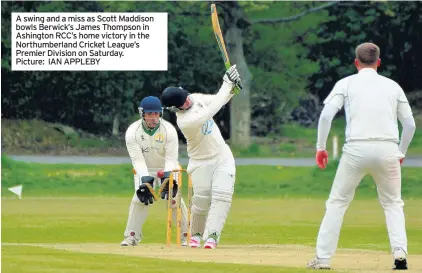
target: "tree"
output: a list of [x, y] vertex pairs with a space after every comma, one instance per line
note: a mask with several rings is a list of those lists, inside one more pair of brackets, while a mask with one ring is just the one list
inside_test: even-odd
[[[248, 147], [251, 143], [251, 103], [252, 75], [246, 61], [244, 50], [244, 32], [253, 25], [262, 24], [268, 24], [285, 23], [295, 21], [308, 14], [322, 10], [336, 4], [338, 2], [330, 2], [316, 7], [312, 6], [301, 12], [293, 16], [280, 17], [276, 18], [264, 18], [253, 20], [249, 20], [244, 12], [244, 8], [251, 10], [261, 10], [273, 7], [273, 3], [267, 3], [259, 4], [246, 2], [242, 7], [239, 2], [235, 1], [229, 2], [220, 2], [217, 7], [221, 7], [224, 20], [225, 38], [229, 55], [233, 63], [237, 65], [243, 81], [243, 90], [236, 96], [232, 99], [231, 108], [231, 129], [230, 138], [231, 144], [242, 147]], [[284, 104], [280, 104], [272, 107], [277, 114], [282, 114], [285, 106], [287, 108], [289, 101], [285, 100]], [[275, 80], [266, 85], [272, 88], [277, 84], [280, 84], [280, 81]], [[292, 8], [295, 4], [285, 2], [281, 4], [286, 8]], [[286, 73], [286, 71], [281, 71], [274, 68], [273, 73]], [[270, 52], [276, 52], [275, 56], [282, 53], [273, 48]], [[278, 98], [277, 102], [283, 102], [277, 94], [273, 93]], [[277, 126], [276, 121], [271, 126]], [[306, 3], [299, 8], [306, 7]], [[260, 74], [265, 77], [270, 75], [263, 75], [264, 73]], [[258, 69], [257, 73], [263, 71]]]
[[323, 99], [327, 96], [336, 81], [341, 78], [356, 72], [353, 62], [356, 46], [364, 42], [374, 42], [380, 47], [381, 55], [381, 65], [379, 69], [380, 74], [390, 77], [401, 85], [406, 93], [422, 89], [422, 77], [419, 76], [422, 69], [422, 53], [420, 49], [422, 42], [422, 1], [412, 2], [366, 2], [350, 5], [345, 8], [341, 6], [335, 6], [329, 10], [331, 19], [321, 24], [318, 28], [317, 34], [319, 38], [316, 43], [308, 44], [310, 51], [309, 57], [314, 60], [319, 60], [321, 69], [311, 77], [310, 89], [315, 90], [317, 95]]

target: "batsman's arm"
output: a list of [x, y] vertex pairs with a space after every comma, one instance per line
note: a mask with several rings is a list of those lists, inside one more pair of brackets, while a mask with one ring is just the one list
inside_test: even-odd
[[[216, 96], [215, 94], [210, 94], [194, 93], [195, 94], [191, 94], [195, 97], [193, 98], [197, 97], [200, 98], [202, 102], [203, 102], [208, 106], [210, 105], [213, 100], [215, 100]], [[234, 95], [235, 94], [229, 94], [231, 95], [227, 97], [225, 104], [229, 102], [230, 100]]]
[[208, 107], [198, 114], [194, 113], [193, 114], [185, 115], [179, 121], [179, 126], [183, 128], [193, 128], [202, 126], [205, 122], [213, 117], [226, 103], [228, 98], [234, 96], [230, 93], [234, 85], [224, 81], [219, 91], [215, 96], [215, 99], [210, 103]]
[[149, 176], [148, 168], [145, 161], [142, 151], [141, 146], [137, 143], [136, 138], [136, 131], [138, 128], [138, 126], [130, 126], [126, 132], [125, 137], [126, 146], [134, 168], [139, 177], [145, 176]]

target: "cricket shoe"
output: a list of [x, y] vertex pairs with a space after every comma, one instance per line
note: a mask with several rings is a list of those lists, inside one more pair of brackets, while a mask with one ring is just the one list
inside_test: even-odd
[[394, 265], [393, 270], [406, 270], [408, 269], [406, 257], [406, 252], [401, 248], [395, 248], [393, 252], [394, 259]]
[[189, 243], [189, 247], [193, 248], [197, 248], [201, 247], [201, 239], [202, 239], [200, 234], [195, 234], [195, 235], [191, 237]]
[[138, 240], [135, 237], [135, 232], [130, 232], [130, 235], [126, 237], [125, 238], [121, 243], [121, 246], [135, 246], [138, 244]]
[[312, 269], [323, 269], [327, 270], [331, 269], [330, 264], [328, 259], [321, 259], [315, 258], [315, 259], [311, 261], [307, 264], [307, 268]]
[[215, 249], [217, 245], [217, 243], [215, 239], [213, 238], [208, 238], [205, 243], [204, 246], [205, 249]]

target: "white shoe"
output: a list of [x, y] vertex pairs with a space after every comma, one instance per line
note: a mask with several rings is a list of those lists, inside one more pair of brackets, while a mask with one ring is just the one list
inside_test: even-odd
[[191, 237], [189, 243], [189, 247], [193, 248], [197, 248], [201, 247], [201, 239], [202, 239], [200, 235], [195, 235]]
[[135, 232], [130, 232], [130, 235], [126, 237], [125, 238], [121, 243], [121, 246], [136, 246], [138, 243], [138, 241], [135, 236]]
[[314, 269], [331, 269], [330, 263], [328, 259], [321, 259], [315, 258], [315, 259], [311, 261], [307, 264], [307, 268]]
[[205, 249], [215, 249], [217, 245], [217, 243], [215, 239], [213, 238], [208, 238], [205, 243], [204, 246]]

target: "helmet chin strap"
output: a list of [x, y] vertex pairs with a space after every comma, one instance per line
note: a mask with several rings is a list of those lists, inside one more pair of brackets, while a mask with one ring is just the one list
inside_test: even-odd
[[144, 128], [150, 131], [152, 131], [158, 127], [159, 127], [161, 122], [161, 118], [159, 118], [157, 125], [153, 128], [149, 127], [149, 126], [143, 116], [142, 118], [142, 122], [144, 126]]

